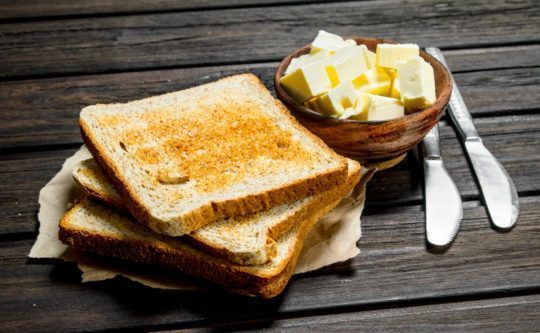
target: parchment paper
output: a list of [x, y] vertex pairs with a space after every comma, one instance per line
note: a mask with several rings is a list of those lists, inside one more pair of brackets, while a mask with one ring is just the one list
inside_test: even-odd
[[[58, 258], [68, 261], [75, 261], [82, 273], [82, 282], [99, 281], [110, 279], [120, 275], [153, 288], [185, 290], [201, 289], [202, 287], [196, 283], [176, 277], [172, 278], [163, 274], [148, 274], [132, 265], [119, 265], [115, 262], [68, 248], [58, 239], [59, 220], [74, 201], [82, 196], [82, 191], [75, 183], [71, 174], [74, 166], [79, 162], [92, 156], [83, 145], [74, 155], [66, 160], [61, 169], [40, 192], [39, 199], [40, 207], [38, 217], [40, 224], [38, 237], [30, 252], [29, 257], [34, 258]], [[311, 271], [338, 262], [344, 261], [354, 257], [360, 253], [357, 243], [361, 236], [360, 219], [364, 204], [365, 184], [372, 174], [363, 168], [361, 181], [353, 193], [342, 201], [339, 206], [318, 222], [306, 238], [303, 249], [297, 263], [295, 274]]]

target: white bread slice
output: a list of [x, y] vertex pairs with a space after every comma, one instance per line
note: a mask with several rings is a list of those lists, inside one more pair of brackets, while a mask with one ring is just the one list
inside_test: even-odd
[[72, 174], [76, 183], [83, 188], [85, 192], [93, 198], [101, 201], [119, 210], [128, 212], [126, 207], [122, 198], [112, 183], [109, 177], [106, 175], [93, 158], [84, 160], [75, 165]]
[[81, 111], [79, 120], [83, 139], [94, 157], [110, 178], [122, 197], [128, 209], [138, 222], [146, 225], [156, 232], [173, 236], [183, 235], [221, 218], [240, 216], [267, 210], [275, 206], [294, 201], [311, 194], [318, 193], [343, 183], [347, 173], [346, 160], [335, 153], [294, 119], [283, 105], [273, 97], [256, 76], [244, 73], [194, 88], [122, 104], [97, 105], [86, 107]]
[[[274, 207], [267, 211], [261, 212], [243, 217], [224, 219], [216, 221], [186, 235], [186, 239], [193, 245], [213, 255], [225, 258], [234, 263], [245, 265], [258, 265], [266, 263], [276, 255], [277, 249], [276, 240], [294, 226], [304, 220], [306, 216], [311, 214], [313, 210], [317, 210], [325, 199], [333, 191], [339, 191], [338, 187], [330, 190], [306, 197], [295, 202]], [[81, 162], [74, 167], [73, 174], [74, 178], [90, 196], [120, 210], [126, 210], [121, 197], [93, 159], [89, 159]], [[348, 172], [354, 172], [358, 167], [357, 162], [348, 159]]]
[[318, 210], [312, 212], [300, 223], [292, 228], [277, 240], [277, 256], [264, 265], [248, 266], [233, 264], [224, 259], [215, 257], [184, 242], [178, 238], [157, 234], [136, 223], [127, 215], [89, 199], [84, 199], [67, 212], [60, 222], [59, 238], [67, 245], [78, 249], [139, 263], [156, 264], [179, 270], [183, 272], [221, 285], [236, 292], [255, 295], [267, 298], [277, 296], [285, 287], [292, 274], [306, 236], [316, 222], [338, 205], [342, 198], [350, 192], [358, 182], [360, 177], [360, 166], [356, 164], [349, 174], [345, 183], [339, 186], [339, 190], [325, 197]]

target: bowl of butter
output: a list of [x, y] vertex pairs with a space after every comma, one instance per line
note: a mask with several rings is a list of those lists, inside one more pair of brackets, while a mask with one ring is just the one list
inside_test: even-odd
[[276, 70], [274, 81], [277, 96], [300, 122], [340, 154], [357, 159], [368, 166], [387, 167], [396, 163], [427, 134], [444, 113], [450, 97], [452, 85], [449, 73], [441, 63], [411, 43], [403, 44], [388, 40], [361, 37], [345, 38], [321, 30], [311, 44], [300, 48], [283, 59]]

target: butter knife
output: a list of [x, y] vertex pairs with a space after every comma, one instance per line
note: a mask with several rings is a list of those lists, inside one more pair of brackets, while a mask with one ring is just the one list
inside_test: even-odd
[[[457, 130], [459, 138], [462, 142], [476, 178], [489, 215], [490, 219], [495, 227], [504, 230], [510, 229], [515, 225], [519, 212], [519, 203], [516, 189], [511, 179], [504, 168], [484, 145], [473, 123], [472, 118], [455, 82], [452, 77], [453, 85], [452, 94], [449, 103], [449, 116]], [[439, 49], [434, 47], [428, 47], [425, 51], [438, 60], [448, 68], [444, 57]]]
[[424, 175], [426, 236], [427, 242], [433, 246], [442, 247], [449, 245], [457, 234], [460, 226], [463, 215], [462, 203], [460, 195], [455, 184], [446, 169], [440, 156], [439, 139], [439, 128], [437, 123], [423, 140], [422, 145], [424, 156]]

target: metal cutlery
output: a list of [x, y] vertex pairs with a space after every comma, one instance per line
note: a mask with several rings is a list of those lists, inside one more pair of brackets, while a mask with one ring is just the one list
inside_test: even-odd
[[456, 236], [460, 226], [463, 215], [462, 203], [460, 195], [455, 184], [446, 169], [440, 156], [439, 141], [439, 129], [437, 123], [423, 140], [422, 144], [424, 155], [424, 178], [425, 200], [426, 222], [426, 236], [427, 242], [433, 246], [442, 247], [449, 245]]
[[[494, 226], [503, 230], [507, 230], [511, 228], [515, 225], [519, 212], [519, 203], [517, 193], [514, 184], [504, 168], [483, 144], [481, 139], [473, 123], [471, 116], [455, 82], [452, 77], [453, 85], [452, 94], [449, 103], [449, 116], [455, 127], [457, 128], [458, 136], [465, 148], [466, 154], [469, 160], [476, 178], [490, 218]], [[444, 57], [439, 49], [434, 47], [428, 47], [425, 51], [438, 60], [447, 67]]]

